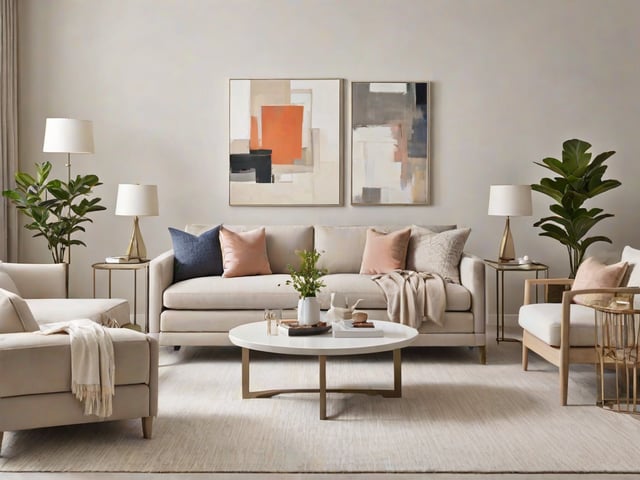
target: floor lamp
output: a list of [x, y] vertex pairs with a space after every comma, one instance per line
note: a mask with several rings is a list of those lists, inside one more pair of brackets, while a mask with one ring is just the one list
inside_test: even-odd
[[499, 250], [499, 262], [509, 262], [515, 260], [515, 251], [513, 239], [510, 229], [510, 225], [509, 218], [513, 216], [530, 216], [532, 213], [532, 206], [531, 189], [530, 185], [491, 185], [489, 201], [488, 214], [496, 216], [506, 216], [506, 222]]

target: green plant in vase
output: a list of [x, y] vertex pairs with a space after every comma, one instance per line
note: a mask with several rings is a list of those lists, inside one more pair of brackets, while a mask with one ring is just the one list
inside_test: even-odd
[[291, 265], [286, 266], [292, 278], [284, 283], [292, 286], [299, 293], [298, 312], [298, 322], [302, 325], [315, 325], [320, 322], [320, 305], [316, 298], [321, 288], [325, 286], [321, 277], [328, 272], [324, 269], [319, 269], [316, 265], [321, 254], [314, 249], [312, 250], [304, 250], [296, 252], [301, 261], [300, 266], [297, 270]]
[[602, 179], [608, 167], [603, 163], [616, 152], [610, 151], [601, 153], [592, 158], [592, 154], [588, 152], [592, 145], [577, 138], [563, 142], [562, 160], [549, 157], [535, 163], [557, 174], [554, 178], [542, 178], [538, 184], [533, 184], [532, 189], [550, 197], [556, 202], [549, 207], [553, 215], [542, 218], [533, 225], [544, 230], [540, 235], [555, 239], [565, 246], [569, 255], [570, 278], [574, 278], [577, 270], [583, 260], [588, 247], [597, 242], [613, 243], [608, 237], [600, 235], [586, 237], [587, 233], [599, 222], [614, 215], [599, 208], [586, 208], [584, 205], [586, 201], [621, 185], [618, 180]]
[[33, 237], [44, 237], [46, 241], [54, 263], [61, 263], [65, 261], [65, 255], [72, 245], [78, 245], [87, 246], [84, 242], [76, 238], [72, 238], [72, 235], [85, 231], [83, 224], [92, 221], [87, 214], [107, 209], [100, 204], [101, 198], [91, 196], [95, 187], [101, 185], [100, 181], [96, 175], [77, 176], [66, 183], [57, 179], [48, 180], [52, 166], [50, 162], [45, 162], [36, 165], [36, 174], [35, 178], [27, 173], [19, 172], [15, 174], [16, 189], [3, 190], [2, 195], [10, 200], [20, 212], [32, 220], [24, 226], [29, 230], [36, 232]]

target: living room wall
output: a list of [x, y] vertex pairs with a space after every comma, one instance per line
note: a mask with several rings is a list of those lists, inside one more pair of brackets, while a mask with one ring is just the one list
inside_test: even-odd
[[[21, 0], [19, 12], [19, 130], [20, 169], [34, 171], [33, 163], [52, 160], [56, 177], [65, 178], [65, 155], [41, 153], [45, 117], [68, 117], [94, 120], [96, 154], [72, 156], [73, 174], [96, 173], [104, 184], [97, 189], [108, 211], [97, 213], [83, 238], [89, 248], [74, 247], [71, 275], [71, 296], [91, 296], [91, 263], [125, 251], [132, 226], [132, 218], [113, 215], [118, 183], [158, 184], [161, 216], [141, 218], [141, 228], [151, 257], [171, 247], [167, 226], [182, 227], [189, 222], [210, 223], [429, 224], [452, 223], [473, 228], [466, 249], [484, 258], [495, 258], [505, 218], [487, 216], [489, 185], [534, 183], [547, 173], [532, 162], [561, 154], [562, 141], [577, 137], [593, 143], [593, 152], [616, 150], [607, 173], [624, 184], [593, 202], [616, 215], [595, 230], [612, 238], [613, 245], [597, 244], [590, 252], [609, 262], [616, 259], [625, 243], [640, 246], [636, 207], [640, 204], [640, 148], [637, 141], [640, 116], [638, 52], [640, 48], [640, 3], [635, 0], [534, 0], [55, 0]], [[230, 78], [343, 78], [345, 111], [343, 184], [345, 201], [341, 207], [229, 207], [228, 202], [228, 82]], [[432, 97], [431, 202], [429, 206], [362, 207], [350, 205], [349, 81], [369, 80], [430, 81]], [[550, 264], [552, 276], [567, 274], [566, 250], [552, 240], [539, 237], [533, 222], [547, 213], [547, 199], [534, 192], [534, 217], [511, 220], [517, 253]], [[45, 242], [20, 229], [20, 262], [50, 262]], [[509, 312], [514, 313], [522, 291], [515, 288]], [[130, 289], [122, 279], [113, 294], [127, 295]]]

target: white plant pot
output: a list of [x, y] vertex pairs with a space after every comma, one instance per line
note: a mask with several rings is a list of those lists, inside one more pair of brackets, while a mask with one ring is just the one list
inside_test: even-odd
[[305, 297], [298, 300], [298, 323], [301, 325], [317, 325], [320, 321], [320, 304], [316, 297]]

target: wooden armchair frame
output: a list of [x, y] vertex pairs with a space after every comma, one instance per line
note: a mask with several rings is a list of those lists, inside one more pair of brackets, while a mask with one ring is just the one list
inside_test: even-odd
[[[596, 364], [598, 360], [595, 346], [583, 347], [569, 346], [570, 320], [570, 307], [576, 295], [598, 293], [627, 294], [640, 295], [640, 287], [620, 287], [616, 288], [600, 288], [577, 290], [566, 290], [562, 296], [562, 303], [558, 305], [561, 310], [561, 338], [559, 347], [550, 345], [531, 334], [527, 330], [523, 330], [522, 355], [522, 361], [523, 371], [528, 369], [528, 350], [533, 351], [552, 364], [559, 368], [560, 380], [560, 396], [562, 406], [567, 405], [568, 383], [569, 366], [571, 363], [578, 364]], [[555, 278], [551, 279], [525, 279], [524, 305], [531, 304], [531, 292], [533, 287], [544, 286], [546, 291], [549, 285], [560, 285], [571, 286], [574, 280], [563, 278]], [[595, 325], [595, 310], [594, 312], [594, 327]]]

